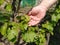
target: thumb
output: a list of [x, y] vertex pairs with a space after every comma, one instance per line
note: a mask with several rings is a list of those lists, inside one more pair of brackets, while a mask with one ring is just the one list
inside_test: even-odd
[[29, 17], [32, 13], [32, 11], [31, 11], [28, 13]]

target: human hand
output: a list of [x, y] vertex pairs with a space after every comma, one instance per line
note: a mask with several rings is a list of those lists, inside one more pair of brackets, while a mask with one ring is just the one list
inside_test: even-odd
[[28, 24], [30, 25], [28, 26], [33, 26], [38, 24], [40, 21], [41, 23], [41, 21], [44, 17], [46, 13], [47, 9], [46, 11], [46, 8], [39, 6], [34, 7], [31, 11], [30, 11], [28, 15], [30, 16], [30, 20]]

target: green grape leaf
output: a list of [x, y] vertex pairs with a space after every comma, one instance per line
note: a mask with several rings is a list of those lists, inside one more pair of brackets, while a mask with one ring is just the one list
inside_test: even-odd
[[57, 20], [59, 20], [60, 18], [60, 14], [59, 14], [56, 16]]
[[10, 21], [9, 26], [13, 26], [11, 28], [12, 32], [14, 32], [14, 35], [17, 36], [18, 36], [18, 33], [20, 29], [19, 24], [15, 22], [11, 22]]
[[51, 20], [55, 22], [59, 22], [58, 21], [55, 14], [53, 14]]
[[4, 0], [0, 0], [0, 5], [4, 3]]
[[5, 11], [11, 11], [12, 9], [12, 8], [11, 4], [7, 4], [5, 9], [7, 10]]
[[42, 24], [42, 27], [48, 29], [49, 31], [53, 31], [53, 27], [52, 24], [51, 24], [48, 22], [44, 24]]
[[39, 39], [40, 43], [44, 44], [46, 40], [45, 35], [45, 34], [40, 33], [39, 37], [40, 35]]
[[25, 15], [25, 21], [28, 22], [29, 22], [30, 18], [28, 15]]
[[56, 12], [56, 13], [60, 13], [60, 11], [57, 7]]
[[29, 25], [20, 23], [19, 26], [20, 24], [20, 30], [27, 30], [28, 26]]
[[16, 36], [13, 34], [17, 33], [13, 30], [12, 30], [9, 28], [7, 32], [7, 38], [9, 41], [14, 39]]
[[1, 27], [1, 33], [2, 35], [6, 35], [7, 27], [7, 23], [3, 23], [5, 24]]
[[21, 22], [19, 25], [20, 25], [20, 30], [24, 30], [24, 26]]
[[6, 22], [10, 20], [7, 16], [2, 16], [4, 15], [0, 16], [0, 22]]
[[31, 18], [27, 15], [24, 15], [20, 17], [20, 21], [21, 19], [23, 23], [28, 23], [30, 19]]
[[27, 30], [28, 26], [27, 24], [24, 24], [24, 29]]
[[35, 33], [31, 31], [28, 32], [24, 34], [22, 34], [22, 39], [27, 42], [34, 42], [34, 38], [36, 37], [36, 33]]
[[43, 29], [39, 29], [39, 32], [44, 33], [45, 33], [45, 30]]
[[15, 39], [15, 37], [12, 32], [7, 35], [8, 40], [12, 40], [14, 37]]
[[14, 26], [12, 27], [12, 31], [17, 38], [19, 32], [19, 28], [18, 28]]
[[44, 34], [40, 33], [39, 36], [39, 38], [45, 38], [45, 32]]
[[20, 18], [22, 21], [25, 20], [25, 16], [23, 16], [25, 15], [21, 16], [21, 18]]
[[49, 31], [51, 35], [53, 35], [55, 34], [51, 31]]
[[33, 27], [29, 27], [28, 30], [33, 31], [35, 31], [35, 28]]

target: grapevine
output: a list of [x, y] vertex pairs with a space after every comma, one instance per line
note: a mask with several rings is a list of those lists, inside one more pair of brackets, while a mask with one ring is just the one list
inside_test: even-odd
[[[2, 11], [0, 11], [0, 32], [2, 36], [4, 37], [4, 39], [7, 39], [10, 42], [16, 43], [18, 38], [19, 33], [21, 33], [21, 35], [20, 35], [21, 37], [20, 37], [23, 41], [28, 44], [28, 43], [33, 43], [34, 42], [36, 45], [44, 45], [47, 40], [46, 40], [46, 35], [47, 33], [50, 33], [51, 35], [54, 35], [53, 31], [55, 26], [56, 26], [57, 22], [60, 20], [60, 5], [58, 6], [58, 8], [55, 9], [55, 11], [53, 12], [53, 14], [50, 15], [47, 14], [48, 16], [50, 16], [50, 20], [47, 19], [46, 21], [41, 24], [41, 25], [36, 25], [36, 26], [28, 26], [28, 23], [30, 19], [30, 17], [27, 14], [19, 15], [19, 14], [16, 14], [17, 16], [14, 15], [15, 16], [15, 18], [12, 18], [13, 17], [12, 14], [17, 13], [17, 12], [12, 11], [12, 5], [10, 3], [7, 3], [7, 5], [5, 6], [5, 10], [6, 12], [5, 13], [2, 13]], [[0, 3], [1, 6], [3, 2], [5, 1], [3, 0]], [[16, 20], [11, 20], [11, 17], [12, 19], [16, 19]], [[18, 11], [19, 12], [19, 11]], [[8, 13], [7, 13], [8, 12]]]

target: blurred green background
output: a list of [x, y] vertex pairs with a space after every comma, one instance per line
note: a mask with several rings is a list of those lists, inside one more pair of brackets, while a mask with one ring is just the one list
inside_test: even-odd
[[34, 6], [36, 2], [36, 0], [22, 0], [21, 3], [21, 7], [30, 6]]

